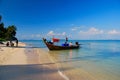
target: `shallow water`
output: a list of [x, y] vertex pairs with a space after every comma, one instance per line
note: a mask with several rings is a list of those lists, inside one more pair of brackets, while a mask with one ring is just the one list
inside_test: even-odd
[[[96, 41], [90, 40], [82, 41], [78, 40], [80, 41], [78, 42], [82, 44], [80, 49], [70, 50], [52, 51], [48, 51], [46, 47], [45, 50], [49, 53], [51, 57], [56, 63], [60, 71], [61, 71], [71, 80], [119, 80], [120, 78], [120, 60], [120, 41], [116, 40], [112, 41], [108, 40], [100, 40]], [[36, 46], [36, 44], [33, 44], [37, 41], [34, 41], [32, 42], [33, 46]], [[42, 46], [46, 46], [44, 45], [42, 44]], [[74, 42], [76, 41], [71, 41]], [[41, 47], [40, 44], [39, 46]], [[38, 47], [38, 44], [37, 45]]]

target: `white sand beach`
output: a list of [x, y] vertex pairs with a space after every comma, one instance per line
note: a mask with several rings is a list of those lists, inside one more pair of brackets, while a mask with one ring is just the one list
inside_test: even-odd
[[27, 64], [26, 57], [24, 53], [25, 47], [24, 49], [25, 45], [26, 44], [19, 42], [19, 46], [24, 48], [14, 47], [7, 47], [4, 45], [0, 45], [1, 46], [0, 53], [0, 65], [9, 65], [22, 64]]
[[50, 59], [48, 54], [44, 51], [40, 49], [29, 48], [25, 48], [26, 45], [23, 43], [19, 43], [19, 46], [17, 47], [7, 47], [4, 45], [0, 45], [0, 80], [64, 80], [64, 79], [58, 72], [58, 70], [55, 64]]
[[62, 71], [59, 69], [61, 65], [61, 64], [54, 62], [48, 53], [48, 52], [45, 51], [39, 48], [26, 48], [24, 43], [19, 43], [19, 47], [6, 47], [5, 45], [1, 45], [0, 54], [0, 80], [95, 80], [97, 79], [93, 79], [89, 74], [82, 70], [77, 70], [77, 72], [73, 70], [70, 66], [65, 64], [61, 66], [65, 66], [63, 68], [64, 71]]

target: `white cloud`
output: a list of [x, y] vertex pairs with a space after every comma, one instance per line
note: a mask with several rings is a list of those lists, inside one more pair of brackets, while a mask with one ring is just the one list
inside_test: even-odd
[[41, 35], [39, 34], [31, 34], [33, 35], [29, 35], [26, 37], [33, 38], [41, 38]]
[[53, 32], [55, 31], [49, 31], [47, 35], [50, 36], [65, 36], [66, 34], [66, 32], [58, 33]]
[[49, 31], [47, 35], [49, 36], [53, 36], [54, 34], [54, 32], [53, 31]]
[[105, 32], [102, 30], [97, 29], [93, 27], [88, 30], [86, 31], [80, 31], [79, 33], [81, 34], [90, 35], [103, 34]]
[[33, 33], [30, 37], [34, 38], [35, 36]]
[[80, 39], [120, 39], [120, 30], [113, 29], [111, 30], [98, 29], [94, 27], [92, 27], [86, 30], [86, 29], [81, 30], [80, 32], [79, 30], [79, 35], [78, 35]]
[[78, 30], [84, 27], [85, 26], [81, 26], [79, 27], [74, 27], [70, 30], [74, 31]]
[[19, 39], [41, 39], [42, 37], [42, 35], [40, 34], [28, 34], [26, 35], [21, 35], [17, 36], [21, 38]]
[[109, 31], [108, 30], [108, 34], [112, 35], [116, 35], [120, 34], [120, 31], [118, 31], [114, 29]]
[[40, 34], [36, 34], [37, 39], [38, 38], [41, 38], [41, 35]]
[[66, 32], [63, 32], [62, 35], [65, 36], [66, 34]]
[[74, 31], [78, 30], [75, 28], [70, 29], [73, 31]]

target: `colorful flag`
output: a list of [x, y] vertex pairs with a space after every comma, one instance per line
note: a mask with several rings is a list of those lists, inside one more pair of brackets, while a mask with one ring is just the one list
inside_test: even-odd
[[52, 42], [59, 42], [59, 39], [55, 38], [51, 39], [54, 41]]

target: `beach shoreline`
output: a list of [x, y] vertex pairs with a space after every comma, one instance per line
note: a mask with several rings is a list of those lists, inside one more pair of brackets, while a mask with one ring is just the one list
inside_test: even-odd
[[[18, 47], [7, 47], [4, 45], [0, 45], [0, 80], [119, 80], [119, 67], [116, 66], [119, 66], [118, 60], [119, 62], [119, 53], [111, 53], [102, 51], [102, 53], [93, 53], [93, 51], [89, 51], [91, 48], [92, 47], [88, 48], [89, 49], [84, 48], [78, 49], [80, 50], [71, 50], [53, 51], [48, 51], [47, 48], [32, 47], [30, 44], [30, 46], [20, 42]], [[106, 49], [106, 48], [111, 51], [116, 49], [116, 51], [119, 51], [119, 47], [117, 42], [116, 46], [114, 42], [114, 46], [115, 48], [113, 50], [113, 43], [108, 42], [108, 43], [103, 46], [105, 46], [104, 49]], [[94, 47], [95, 45], [100, 46], [101, 44], [105, 44], [103, 42], [94, 44], [96, 43], [90, 42], [93, 44], [92, 48], [96, 50], [97, 51], [99, 51], [98, 48]], [[99, 46], [100, 52], [103, 48], [101, 48]], [[114, 59], [117, 60], [117, 63], [114, 62]], [[110, 47], [106, 47], [106, 45], [108, 46]], [[86, 45], [87, 47], [89, 46], [87, 45]], [[101, 54], [103, 55], [98, 55]], [[111, 54], [113, 55], [108, 55]], [[107, 61], [107, 65], [106, 63]]]
[[21, 42], [19, 42], [19, 46], [17, 47], [7, 47], [4, 45], [0, 45], [1, 46], [0, 55], [0, 76], [1, 80], [48, 80], [46, 79], [53, 80], [64, 80], [63, 76], [62, 78], [61, 76], [58, 72], [58, 70], [55, 63], [52, 61], [50, 59], [49, 55], [44, 50], [37, 48], [26, 48], [26, 44]]

